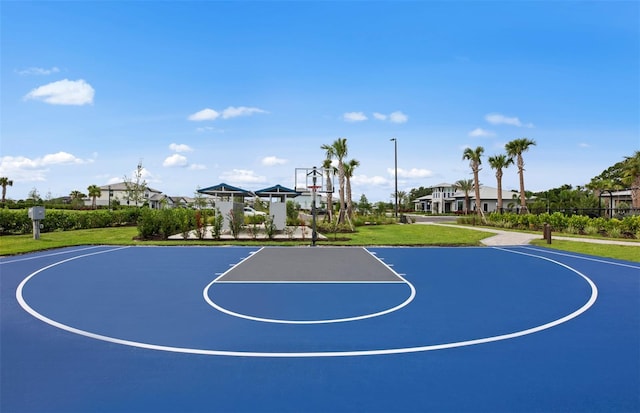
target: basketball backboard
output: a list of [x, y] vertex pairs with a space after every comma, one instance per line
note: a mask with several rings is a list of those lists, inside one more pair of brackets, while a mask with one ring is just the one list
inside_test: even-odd
[[334, 179], [335, 177], [334, 168], [318, 168], [312, 167], [310, 168], [295, 168], [295, 185], [294, 189], [299, 192], [311, 192], [315, 187], [315, 191], [319, 193], [334, 193], [335, 184]]

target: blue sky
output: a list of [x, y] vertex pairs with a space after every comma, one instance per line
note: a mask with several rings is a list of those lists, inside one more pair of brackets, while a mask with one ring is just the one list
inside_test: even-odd
[[[1, 22], [0, 175], [14, 180], [7, 197], [22, 199], [35, 187], [42, 197], [67, 195], [73, 190], [122, 181], [142, 161], [147, 184], [169, 195], [193, 196], [194, 190], [223, 182], [253, 190], [279, 184], [293, 188], [295, 168], [319, 166], [325, 156], [320, 146], [341, 137], [347, 138], [349, 157], [361, 161], [352, 181], [355, 200], [364, 193], [370, 201], [390, 201], [394, 186], [394, 148], [390, 138], [398, 138], [399, 190], [471, 178], [469, 164], [461, 159], [464, 147], [485, 147], [481, 184], [497, 186], [486, 157], [503, 152], [506, 141], [527, 136], [538, 144], [525, 153], [525, 188], [538, 192], [565, 184], [581, 185], [640, 148], [640, 4], [636, 2], [424, 2], [308, 1], [258, 2], [45, 2], [1, 1]], [[516, 167], [506, 169], [503, 183], [506, 189], [518, 188]]]

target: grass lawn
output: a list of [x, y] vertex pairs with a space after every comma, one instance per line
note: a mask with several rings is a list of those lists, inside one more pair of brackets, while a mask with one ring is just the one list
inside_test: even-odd
[[[311, 240], [300, 241], [136, 241], [137, 227], [122, 227], [60, 232], [42, 233], [39, 240], [34, 240], [32, 235], [0, 236], [0, 256], [10, 255], [69, 246], [88, 245], [230, 245], [256, 246], [275, 245], [282, 246], [309, 245]], [[349, 234], [337, 234], [337, 239], [331, 234], [326, 234], [328, 241], [318, 241], [317, 245], [372, 246], [474, 246], [479, 245], [481, 240], [494, 234], [462, 228], [419, 225], [374, 225], [358, 227], [357, 232]], [[640, 262], [640, 247], [596, 244], [580, 242], [554, 240], [550, 246], [543, 240], [535, 240], [531, 244], [562, 250], [631, 261]]]
[[613, 245], [607, 244], [599, 244], [575, 241], [569, 241], [553, 239], [551, 244], [547, 244], [545, 240], [535, 240], [530, 243], [533, 245], [565, 251], [585, 254], [637, 262], [640, 262], [640, 244], [636, 246]]

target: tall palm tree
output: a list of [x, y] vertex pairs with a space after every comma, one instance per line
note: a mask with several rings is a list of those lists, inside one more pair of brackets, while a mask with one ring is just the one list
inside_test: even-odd
[[468, 214], [470, 207], [470, 202], [469, 193], [474, 187], [474, 183], [473, 179], [468, 179], [464, 180], [459, 180], [454, 183], [454, 187], [459, 190], [463, 191], [465, 196], [464, 209], [464, 214]]
[[354, 171], [356, 167], [360, 166], [360, 162], [356, 159], [352, 159], [344, 163], [346, 186], [346, 201], [347, 205], [346, 207], [347, 215], [350, 219], [353, 214], [353, 206], [351, 186], [351, 180]]
[[329, 221], [327, 222], [332, 222], [333, 218], [333, 183], [332, 178], [334, 174], [335, 176], [336, 168], [332, 164], [332, 159], [328, 158], [323, 161], [322, 168], [326, 171], [330, 171], [330, 173], [325, 176], [326, 181], [325, 185], [327, 201], [327, 212], [324, 219]]
[[480, 201], [480, 187], [479, 176], [480, 166], [482, 162], [481, 158], [484, 151], [484, 148], [481, 146], [477, 146], [475, 150], [470, 148], [466, 148], [463, 154], [463, 160], [469, 160], [470, 164], [473, 174], [476, 204], [476, 211], [479, 216], [482, 216], [483, 214]]
[[519, 177], [520, 189], [520, 213], [527, 213], [526, 199], [524, 181], [524, 161], [522, 155], [522, 153], [527, 151], [530, 146], [534, 146], [536, 145], [535, 141], [527, 138], [519, 138], [511, 141], [504, 145], [508, 156], [512, 157], [516, 157]]
[[2, 203], [4, 203], [6, 199], [6, 190], [7, 186], [12, 186], [14, 182], [7, 177], [0, 177], [0, 184], [2, 187]]
[[503, 212], [502, 185], [503, 169], [507, 168], [514, 163], [513, 157], [509, 157], [503, 154], [502, 154], [489, 157], [488, 160], [490, 167], [496, 171], [495, 174], [497, 181], [497, 188], [498, 192], [497, 197], [497, 210], [501, 213]]
[[97, 185], [93, 184], [89, 186], [88, 185], [87, 191], [88, 189], [88, 196], [92, 198], [92, 208], [96, 210], [96, 198], [101, 196], [101, 190]]
[[624, 164], [623, 181], [627, 186], [631, 188], [632, 208], [636, 209], [640, 208], [640, 151], [636, 151], [634, 155], [625, 158]]
[[330, 145], [325, 144], [321, 146], [321, 149], [325, 150], [327, 159], [337, 159], [338, 163], [339, 189], [340, 207], [338, 217], [338, 223], [343, 224], [345, 220], [345, 210], [346, 206], [345, 199], [345, 181], [344, 158], [348, 155], [347, 140], [346, 138], [338, 138]]

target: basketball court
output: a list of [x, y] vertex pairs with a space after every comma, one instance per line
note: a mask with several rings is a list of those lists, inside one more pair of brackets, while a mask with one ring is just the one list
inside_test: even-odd
[[640, 268], [639, 264], [529, 247], [417, 248], [297, 247], [122, 247], [90, 246], [1, 258], [1, 412], [321, 411], [640, 411]]

